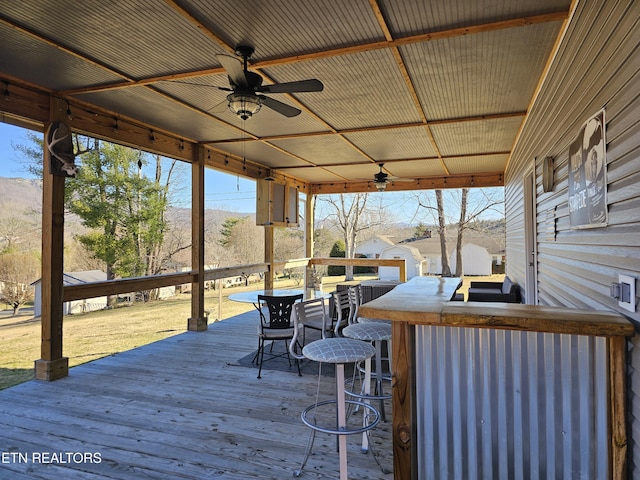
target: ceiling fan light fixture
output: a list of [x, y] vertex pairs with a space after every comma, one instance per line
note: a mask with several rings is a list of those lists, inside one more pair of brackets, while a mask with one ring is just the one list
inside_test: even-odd
[[381, 192], [385, 190], [387, 183], [386, 181], [375, 181], [374, 184], [377, 190], [377, 191]]
[[228, 94], [229, 109], [243, 120], [249, 119], [261, 109], [261, 101], [259, 97], [255, 95], [247, 95], [239, 93], [234, 93], [229, 95]]
[[379, 167], [380, 167], [380, 171], [374, 175], [374, 184], [378, 192], [384, 191], [387, 185], [388, 181], [388, 176], [382, 169], [384, 164], [380, 162]]

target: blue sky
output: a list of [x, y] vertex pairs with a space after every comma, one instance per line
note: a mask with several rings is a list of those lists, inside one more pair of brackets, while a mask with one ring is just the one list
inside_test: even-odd
[[[208, 168], [205, 171], [205, 198], [206, 208], [225, 210], [240, 213], [255, 213], [255, 203], [256, 189], [255, 182]], [[416, 192], [391, 192], [370, 194], [369, 205], [377, 205], [381, 202], [393, 216], [395, 221], [417, 224], [420, 220], [428, 224], [434, 223], [435, 218], [423, 210], [420, 216], [416, 217], [417, 202], [415, 198]], [[19, 153], [12, 148], [12, 144], [28, 144], [27, 130], [0, 122], [0, 177], [8, 177], [29, 178], [19, 160]], [[190, 192], [184, 192], [184, 200], [174, 199], [174, 205], [188, 208], [190, 204]], [[486, 213], [483, 218], [495, 218], [500, 215], [493, 213]], [[445, 206], [449, 195], [456, 195], [451, 191], [446, 191], [445, 196]], [[317, 212], [321, 217], [324, 213]], [[322, 203], [317, 206], [322, 209]]]
[[[207, 208], [213, 208], [245, 213], [255, 212], [255, 203], [256, 189], [255, 182], [206, 168], [205, 173], [205, 199]], [[23, 166], [19, 160], [19, 153], [12, 148], [12, 144], [29, 144], [27, 136], [28, 130], [8, 124], [0, 122], [0, 177], [17, 178], [32, 178], [29, 174], [23, 170]], [[187, 198], [184, 206], [189, 206]]]

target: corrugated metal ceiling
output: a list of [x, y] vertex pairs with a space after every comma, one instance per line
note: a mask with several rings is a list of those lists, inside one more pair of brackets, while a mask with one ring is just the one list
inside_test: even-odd
[[[239, 2], [232, 0], [129, 0], [93, 2], [24, 0], [0, 5], [0, 31], [4, 47], [0, 52], [0, 78], [42, 88], [130, 118], [193, 141], [208, 143], [214, 149], [284, 172], [308, 183], [362, 182], [378, 171], [377, 162], [390, 161], [384, 166], [391, 175], [410, 179], [503, 172], [511, 149], [569, 9], [570, 0], [491, 1], [347, 0], [343, 2], [278, 0]], [[288, 119], [264, 106], [254, 117], [244, 123], [226, 108], [214, 108], [225, 102], [228, 79], [215, 54], [231, 54], [239, 43], [256, 47], [249, 68], [264, 76], [264, 84], [316, 78], [324, 83], [324, 92], [272, 95], [278, 100], [301, 109], [301, 115]]]

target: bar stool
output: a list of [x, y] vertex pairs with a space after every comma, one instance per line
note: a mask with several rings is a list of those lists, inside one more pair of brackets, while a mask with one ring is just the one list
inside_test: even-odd
[[[391, 394], [385, 394], [383, 387], [384, 374], [382, 366], [382, 342], [390, 343], [391, 337], [391, 325], [380, 322], [367, 322], [365, 323], [356, 323], [343, 329], [343, 335], [346, 337], [371, 343], [375, 349], [375, 373], [370, 373], [370, 363], [364, 367], [365, 377], [361, 387], [360, 393], [355, 393], [355, 377], [356, 373], [354, 370], [354, 379], [351, 391], [347, 390], [347, 394], [367, 403], [373, 400], [379, 400], [380, 404], [380, 411], [382, 420], [386, 421], [384, 401], [391, 398]], [[368, 438], [366, 434], [363, 434], [362, 451], [368, 451]], [[370, 385], [371, 377], [375, 377], [375, 389], [372, 395]]]
[[[369, 343], [349, 338], [328, 338], [314, 341], [304, 347], [301, 356], [295, 351], [295, 343], [297, 339], [297, 335], [302, 327], [294, 311], [294, 337], [290, 344], [290, 353], [300, 360], [304, 358], [319, 362], [318, 387], [316, 398], [316, 402], [306, 408], [301, 415], [302, 421], [312, 429], [302, 464], [294, 473], [294, 477], [299, 477], [310, 455], [317, 431], [338, 436], [338, 447], [340, 466], [340, 480], [348, 480], [347, 461], [347, 435], [365, 433], [377, 425], [380, 419], [380, 413], [371, 405], [363, 401], [346, 399], [344, 387], [345, 378], [344, 369], [345, 364], [350, 363], [365, 362], [368, 372], [371, 367], [371, 359], [375, 353], [375, 348]], [[318, 397], [320, 389], [321, 371], [322, 363], [331, 363], [335, 365], [336, 375], [336, 398], [323, 401], [319, 401]], [[336, 428], [325, 427], [319, 424], [315, 416], [317, 409], [327, 405], [334, 405], [337, 411]], [[346, 423], [347, 419], [347, 406], [363, 407], [363, 424], [361, 428], [348, 428]]]
[[[384, 406], [384, 400], [391, 397], [383, 393], [382, 382], [384, 380], [391, 381], [391, 356], [392, 352], [391, 337], [391, 322], [387, 320], [372, 318], [359, 317], [359, 307], [362, 302], [361, 286], [349, 288], [349, 299], [351, 316], [349, 326], [362, 325], [355, 329], [351, 329], [349, 335], [343, 331], [344, 336], [371, 342], [376, 348], [376, 367], [375, 372], [371, 374], [376, 380], [376, 393], [375, 400], [380, 396], [381, 412], [383, 421], [387, 421]], [[382, 342], [386, 342], [387, 357], [382, 357]], [[382, 368], [382, 360], [387, 361], [388, 367], [386, 375]], [[384, 325], [381, 327], [372, 327], [366, 326], [371, 324]], [[373, 399], [370, 395], [368, 399]]]

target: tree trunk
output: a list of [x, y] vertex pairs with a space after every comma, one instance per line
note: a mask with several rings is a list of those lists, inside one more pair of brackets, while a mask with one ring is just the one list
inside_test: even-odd
[[[355, 228], [352, 228], [345, 232], [345, 258], [355, 258], [355, 252], [356, 238], [357, 236]], [[354, 280], [354, 269], [353, 265], [349, 265], [345, 267], [345, 281], [350, 281]], [[357, 225], [357, 215], [355, 221]]]
[[467, 201], [468, 189], [463, 188], [461, 193], [461, 197], [460, 218], [458, 224], [458, 231], [456, 249], [456, 260], [455, 277], [461, 277], [463, 273], [462, 250], [463, 239], [463, 235], [466, 224], [466, 217]]
[[[107, 280], [112, 280], [116, 277], [113, 271], [113, 265], [111, 264], [107, 264], [106, 266]], [[109, 307], [113, 307], [117, 302], [117, 295], [108, 295], [107, 298], [107, 306]]]
[[437, 201], [438, 219], [438, 229], [440, 237], [442, 273], [440, 274], [444, 277], [450, 277], [451, 273], [450, 266], [448, 261], [446, 243], [446, 224], [442, 194], [442, 190], [436, 190], [435, 192]]

